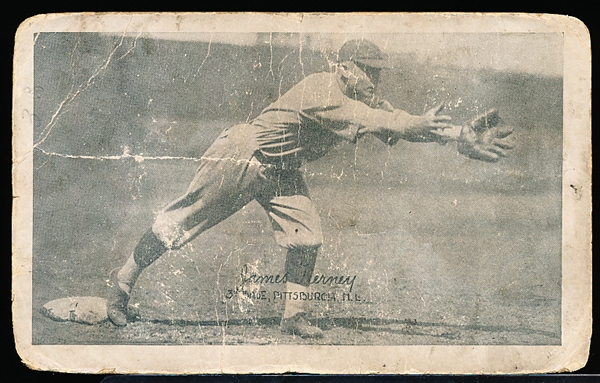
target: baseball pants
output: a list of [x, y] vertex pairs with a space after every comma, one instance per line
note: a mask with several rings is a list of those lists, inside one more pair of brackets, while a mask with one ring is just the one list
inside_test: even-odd
[[272, 225], [276, 242], [289, 251], [286, 261], [286, 271], [297, 276], [290, 281], [306, 285], [313, 271], [316, 257], [316, 250], [322, 243], [321, 223], [318, 213], [310, 198], [302, 173], [298, 169], [283, 170], [271, 165], [261, 163], [255, 156], [258, 149], [256, 137], [261, 128], [248, 124], [241, 124], [224, 130], [204, 154], [194, 177], [185, 194], [167, 206], [156, 218], [152, 230], [168, 249], [178, 249], [192, 240], [206, 230], [224, 220], [253, 200], [257, 200], [267, 213]]

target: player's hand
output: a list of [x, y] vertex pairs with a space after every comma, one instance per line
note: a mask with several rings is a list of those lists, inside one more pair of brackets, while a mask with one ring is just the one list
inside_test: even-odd
[[508, 126], [497, 126], [477, 131], [474, 130], [472, 125], [467, 125], [462, 128], [460, 136], [458, 140], [458, 152], [470, 158], [488, 162], [496, 162], [502, 157], [507, 157], [510, 150], [514, 148], [514, 143], [510, 142], [510, 136], [513, 132], [513, 128]]
[[437, 115], [444, 107], [442, 102], [439, 105], [429, 110], [424, 114], [420, 116], [413, 116], [413, 120], [411, 126], [406, 130], [404, 139], [409, 141], [430, 142], [439, 140], [439, 135], [432, 131], [454, 127], [450, 124], [451, 120], [451, 117], [446, 115]]

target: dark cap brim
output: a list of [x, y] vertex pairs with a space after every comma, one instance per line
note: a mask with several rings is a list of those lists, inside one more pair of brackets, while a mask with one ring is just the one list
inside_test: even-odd
[[357, 60], [354, 60], [358, 63], [365, 65], [369, 67], [381, 69], [392, 69], [392, 67], [388, 61], [379, 59], [361, 59]]

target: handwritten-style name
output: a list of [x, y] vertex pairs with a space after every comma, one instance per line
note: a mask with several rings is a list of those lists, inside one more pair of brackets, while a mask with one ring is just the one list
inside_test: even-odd
[[[288, 278], [288, 274], [286, 273], [282, 275], [279, 274], [275, 275], [260, 275], [249, 271], [248, 265], [245, 264], [241, 270], [242, 285], [247, 284], [283, 284], [287, 282]], [[335, 285], [349, 286], [349, 292], [352, 292], [353, 287], [357, 277], [357, 275], [339, 276], [329, 276], [322, 274], [315, 274], [310, 281], [310, 284], [319, 284], [332, 286]]]

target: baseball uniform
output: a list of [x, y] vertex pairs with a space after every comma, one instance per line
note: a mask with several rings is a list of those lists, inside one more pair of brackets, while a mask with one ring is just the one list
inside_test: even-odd
[[[175, 249], [181, 247], [201, 233], [229, 216], [255, 198], [270, 216], [277, 243], [284, 248], [309, 247], [319, 247], [322, 241], [320, 222], [316, 209], [311, 201], [299, 167], [305, 163], [321, 157], [334, 145], [342, 140], [355, 141], [362, 133], [363, 128], [369, 124], [390, 124], [392, 112], [372, 108], [343, 94], [338, 83], [339, 79], [334, 73], [318, 73], [305, 78], [267, 108], [249, 124], [236, 125], [224, 131], [205, 153], [194, 178], [185, 194], [169, 205], [158, 215], [152, 229], [156, 235], [168, 248]], [[391, 135], [388, 143], [394, 143], [398, 140]]]

